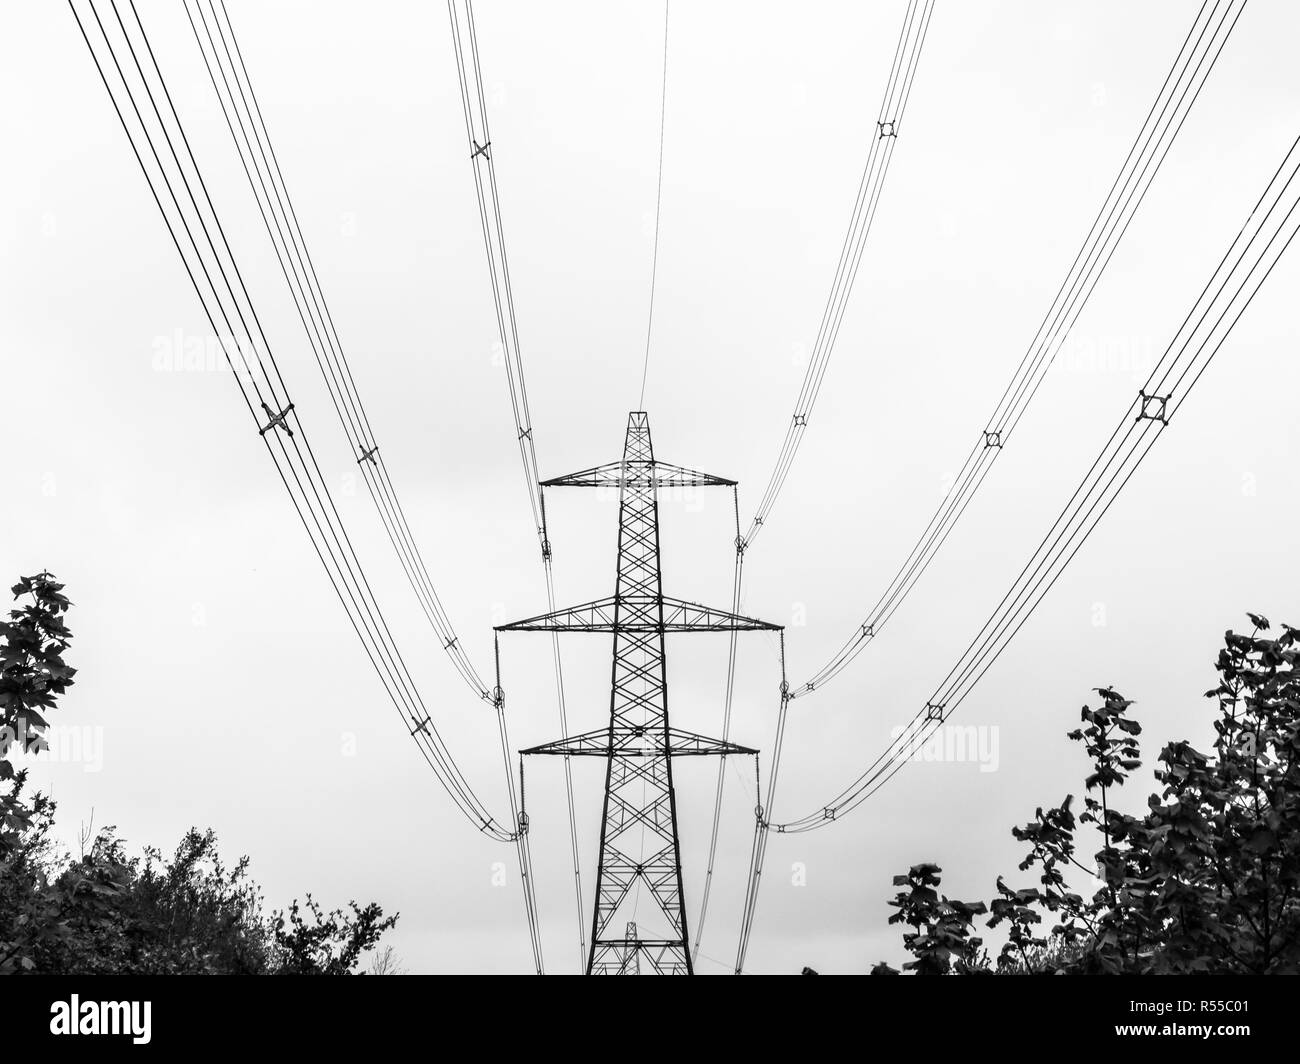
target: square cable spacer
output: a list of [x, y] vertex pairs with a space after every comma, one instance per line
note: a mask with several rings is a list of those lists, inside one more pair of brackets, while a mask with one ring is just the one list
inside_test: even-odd
[[878, 138], [897, 137], [897, 124], [896, 120], [890, 120], [886, 121], [878, 121]]
[[793, 415], [793, 423], [795, 427], [807, 427], [807, 414], [797, 413]]
[[358, 464], [368, 461], [373, 465], [377, 465], [375, 458], [378, 451], [378, 444], [371, 446], [368, 450], [364, 450], [358, 459]]
[[470, 158], [472, 160], [480, 155], [490, 160], [491, 158], [489, 151], [490, 145], [490, 140], [481, 145], [471, 138], [471, 142], [474, 147]]
[[1167, 403], [1170, 395], [1149, 395], [1144, 390], [1140, 390], [1139, 395], [1140, 399], [1139, 410], [1136, 420], [1146, 419], [1159, 421], [1163, 425], [1168, 425]]
[[984, 444], [985, 448], [1002, 448], [1002, 434], [1000, 430], [984, 430]]
[[294, 436], [293, 430], [286, 422], [287, 415], [294, 409], [294, 404], [290, 401], [287, 406], [276, 415], [264, 401], [261, 404], [269, 420], [267, 424], [259, 429], [259, 435], [264, 437], [267, 432], [276, 427], [282, 428], [290, 438]]
[[938, 721], [942, 722], [944, 719], [944, 704], [927, 703], [925, 708], [927, 721]]
[[861, 625], [861, 634], [862, 638], [874, 638], [874, 625], [871, 623], [865, 623]]
[[828, 820], [835, 820], [836, 816], [836, 810], [832, 807], [825, 807], [823, 810], [823, 819]]

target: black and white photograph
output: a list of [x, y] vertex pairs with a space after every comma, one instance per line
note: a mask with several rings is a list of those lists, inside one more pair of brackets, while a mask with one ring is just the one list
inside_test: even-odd
[[[438, 980], [448, 1037], [482, 1033], [482, 977], [580, 975], [1085, 976], [1083, 981], [876, 981], [855, 992], [870, 1028], [930, 1020], [937, 1001], [956, 1024], [1016, 999], [999, 1037], [1039, 1037], [1066, 1015], [1080, 1046], [1247, 1045], [1285, 1029], [1286, 1007], [1265, 976], [1300, 974], [1300, 303], [1300, 6], [1285, 0], [820, 0], [805, 4], [724, 0], [15, 0], [0, 11], [3, 424], [0, 602], [0, 974], [19, 976], [19, 1036], [45, 1048], [163, 1050], [244, 1043], [218, 1018], [394, 1008], [386, 1038], [418, 1022]], [[406, 975], [398, 981], [182, 980], [182, 975]], [[303, 1045], [342, 1045], [314, 1022]]]

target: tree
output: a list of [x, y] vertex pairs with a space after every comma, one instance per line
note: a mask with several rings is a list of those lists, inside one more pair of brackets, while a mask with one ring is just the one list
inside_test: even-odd
[[214, 832], [190, 828], [169, 859], [153, 847], [131, 857], [111, 826], [95, 834], [76, 859], [60, 852], [51, 839], [55, 805], [42, 794], [27, 796], [28, 770], [16, 771], [8, 756], [14, 747], [25, 754], [43, 750], [48, 716], [76, 673], [62, 658], [73, 637], [63, 621], [70, 603], [50, 573], [23, 578], [12, 590], [23, 602], [0, 627], [0, 974], [19, 972], [70, 974], [350, 974], [396, 920], [374, 903], [326, 912], [308, 895], [304, 907], [295, 900], [286, 912], [264, 913], [261, 891], [250, 878], [247, 856], [230, 866], [221, 861]]
[[[1216, 664], [1220, 683], [1205, 694], [1216, 702], [1213, 751], [1205, 754], [1183, 740], [1164, 746], [1154, 776], [1161, 789], [1147, 798], [1145, 814], [1132, 816], [1117, 809], [1115, 794], [1139, 766], [1141, 725], [1128, 714], [1133, 703], [1110, 688], [1100, 688], [1101, 706], [1082, 709], [1082, 726], [1067, 735], [1082, 746], [1091, 763], [1082, 810], [1076, 817], [1072, 795], [1012, 831], [1029, 848], [1019, 870], [1037, 870], [1037, 885], [1012, 889], [1000, 875], [988, 909], [988, 927], [1006, 926], [1007, 939], [995, 964], [998, 972], [1144, 973], [1300, 973], [1300, 672], [1300, 631], [1287, 625], [1272, 639], [1268, 620], [1249, 613], [1253, 629], [1248, 636], [1228, 631]], [[903, 944], [915, 958], [903, 967], [922, 974], [967, 973], [989, 970], [970, 931], [983, 906], [949, 902], [938, 894], [939, 868], [920, 864], [893, 882], [909, 888], [890, 903], [900, 910], [889, 920], [913, 925]], [[1076, 858], [1077, 832], [1086, 825], [1100, 837], [1093, 869]], [[1087, 899], [1069, 886], [1081, 871], [1102, 884]], [[882, 963], [874, 972], [894, 971]]]

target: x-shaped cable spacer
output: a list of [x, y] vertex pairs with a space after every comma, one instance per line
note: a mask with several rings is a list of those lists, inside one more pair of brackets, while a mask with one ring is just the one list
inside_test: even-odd
[[259, 429], [259, 435], [263, 436], [273, 428], [280, 427], [292, 438], [294, 434], [292, 429], [285, 420], [290, 412], [294, 410], [294, 405], [291, 401], [276, 415], [264, 400], [261, 405], [269, 419], [267, 424]]
[[1163, 425], [1168, 425], [1168, 415], [1167, 406], [1169, 395], [1163, 395], [1147, 394], [1144, 390], [1140, 390], [1139, 395], [1140, 399], [1139, 410], [1136, 420], [1146, 419], [1159, 421]]

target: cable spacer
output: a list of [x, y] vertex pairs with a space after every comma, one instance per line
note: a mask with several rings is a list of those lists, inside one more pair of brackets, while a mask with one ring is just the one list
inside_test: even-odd
[[412, 729], [410, 734], [413, 736], [422, 732], [426, 733], [431, 722], [430, 718], [428, 716], [415, 727]]
[[926, 702], [926, 721], [933, 720], [944, 721], [944, 706], [942, 703], [938, 704]]
[[889, 120], [887, 121], [877, 121], [879, 131], [878, 136], [882, 139], [886, 137], [897, 137], [897, 120]]
[[474, 149], [470, 157], [472, 160], [481, 155], [490, 160], [491, 158], [489, 151], [490, 145], [490, 140], [480, 145], [472, 137], [471, 139]]
[[458, 637], [453, 637], [445, 642], [444, 649], [450, 651], [455, 647], [458, 641]]
[[1146, 419], [1159, 421], [1163, 425], [1168, 425], [1167, 403], [1170, 397], [1146, 393], [1144, 390], [1139, 390], [1140, 399], [1139, 410], [1136, 420]]
[[984, 430], [984, 444], [985, 448], [1002, 448], [1002, 432], [999, 430], [988, 431], [990, 430]]
[[267, 424], [259, 429], [259, 435], [264, 437], [267, 432], [276, 427], [281, 427], [291, 439], [294, 434], [292, 429], [285, 421], [288, 414], [294, 410], [294, 404], [290, 401], [287, 406], [276, 415], [264, 400], [261, 405], [269, 420]]
[[532, 431], [531, 427], [526, 428], [518, 427], [518, 439], [520, 440], [527, 439], [531, 441], [532, 437]]

